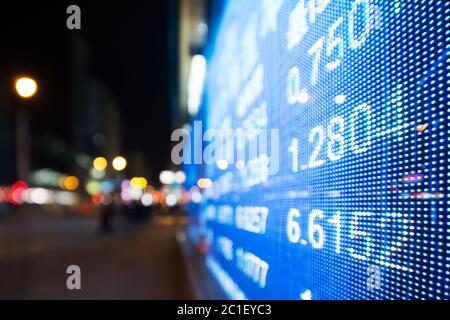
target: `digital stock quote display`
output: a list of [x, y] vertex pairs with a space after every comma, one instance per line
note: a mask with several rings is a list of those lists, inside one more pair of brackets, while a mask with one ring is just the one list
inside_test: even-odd
[[449, 299], [450, 270], [449, 167], [450, 148], [449, 114], [450, 5], [448, 1], [422, 0], [233, 0], [224, 5], [208, 57], [208, 68], [204, 103], [206, 128], [258, 130], [278, 130], [279, 170], [268, 171], [269, 155], [260, 154], [243, 162], [218, 162], [204, 166], [204, 176], [212, 180], [213, 186], [205, 191], [198, 212], [199, 230], [209, 242], [206, 263], [231, 299]]

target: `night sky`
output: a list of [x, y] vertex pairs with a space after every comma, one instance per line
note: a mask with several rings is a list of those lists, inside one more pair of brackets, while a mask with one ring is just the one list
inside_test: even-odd
[[[68, 102], [69, 64], [68, 39], [71, 32], [80, 32], [87, 42], [93, 54], [90, 73], [108, 85], [120, 106], [122, 120], [123, 146], [125, 153], [137, 151], [143, 152], [155, 178], [160, 170], [167, 168], [170, 152], [169, 148], [170, 132], [169, 81], [176, 81], [176, 75], [169, 75], [169, 63], [175, 63], [175, 53], [169, 50], [167, 1], [32, 1], [20, 2], [16, 1], [11, 4], [0, 3], [0, 70], [4, 85], [7, 78], [23, 72], [34, 75], [41, 80], [40, 95], [34, 100], [33, 130], [57, 136], [70, 145], [72, 137], [68, 122], [69, 106]], [[66, 27], [66, 7], [71, 4], [78, 4], [82, 9], [82, 31], [69, 31]]]

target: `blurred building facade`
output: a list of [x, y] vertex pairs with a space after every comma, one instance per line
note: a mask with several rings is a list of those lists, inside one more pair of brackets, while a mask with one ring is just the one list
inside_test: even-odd
[[192, 59], [194, 55], [203, 53], [204, 46], [208, 36], [207, 12], [209, 0], [179, 0], [179, 3], [178, 46], [177, 50], [178, 54], [178, 99], [173, 115], [172, 124], [173, 128], [179, 128], [190, 121], [190, 116], [188, 112], [188, 86], [191, 64]]
[[[79, 158], [81, 156], [92, 158], [100, 156], [110, 159], [122, 154], [122, 130], [121, 126], [119, 104], [106, 84], [92, 75], [90, 71], [91, 59], [91, 53], [87, 43], [79, 34], [73, 34], [70, 40], [71, 54], [71, 78], [70, 85], [71, 89], [70, 100], [72, 119], [72, 134], [74, 138], [74, 149]], [[86, 174], [86, 168], [82, 166], [78, 165], [77, 174], [81, 176]]]
[[13, 140], [12, 115], [10, 107], [8, 91], [9, 87], [7, 83], [1, 83], [0, 88], [0, 157], [0, 185], [7, 185], [12, 183], [13, 178], [10, 172], [14, 172], [14, 153]]

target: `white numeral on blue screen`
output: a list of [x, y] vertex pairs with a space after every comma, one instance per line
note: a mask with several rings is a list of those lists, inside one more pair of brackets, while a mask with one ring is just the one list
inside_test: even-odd
[[321, 52], [324, 44], [324, 40], [325, 39], [321, 38], [308, 50], [308, 55], [313, 56], [312, 66], [311, 81], [311, 85], [315, 86], [317, 84], [319, 77], [320, 66], [321, 56]]
[[310, 214], [308, 224], [308, 232], [309, 240], [313, 248], [318, 249], [319, 249], [323, 248], [325, 239], [325, 236], [323, 228], [320, 224], [316, 223], [317, 218], [318, 219], [323, 219], [324, 215], [323, 211], [319, 210], [313, 210]]
[[315, 144], [313, 151], [309, 160], [308, 167], [310, 168], [314, 168], [319, 167], [325, 163], [325, 160], [318, 160], [319, 155], [321, 151], [325, 141], [325, 131], [323, 127], [319, 126], [312, 129], [309, 136], [309, 141], [311, 144]]
[[360, 218], [366, 217], [371, 217], [373, 214], [369, 212], [354, 212], [351, 222], [350, 231], [350, 238], [352, 242], [355, 247], [359, 247], [359, 242], [362, 241], [365, 249], [361, 252], [357, 252], [357, 250], [353, 248], [348, 249], [351, 256], [356, 259], [363, 260], [367, 260], [371, 256], [372, 246], [372, 239], [370, 233], [363, 230], [360, 226]]
[[287, 230], [287, 234], [288, 238], [291, 243], [298, 243], [300, 239], [301, 233], [301, 231], [299, 223], [295, 220], [293, 219], [299, 219], [300, 217], [300, 213], [298, 209], [290, 209], [288, 215]]
[[334, 61], [326, 63], [326, 70], [330, 72], [333, 71], [339, 67], [344, 56], [344, 40], [340, 37], [336, 36], [336, 32], [339, 27], [343, 22], [343, 18], [341, 16], [331, 27], [329, 30], [326, 48], [326, 53], [327, 57], [331, 57], [336, 50], [337, 56]]
[[342, 253], [341, 252], [341, 212], [339, 211], [337, 211], [329, 221], [331, 223], [336, 227], [336, 232], [335, 239], [336, 245], [335, 252], [338, 254]]
[[332, 161], [337, 161], [341, 159], [344, 155], [345, 149], [344, 128], [344, 122], [345, 122], [343, 117], [339, 116], [331, 120], [328, 126], [328, 140], [329, 138], [327, 152], [328, 158]]
[[[351, 135], [351, 147], [354, 153], [357, 154], [363, 153], [368, 151], [370, 146], [372, 142], [372, 115], [371, 106], [365, 103], [355, 108], [352, 114], [351, 119], [350, 131]], [[358, 141], [358, 131], [361, 131], [360, 133], [364, 135], [364, 139], [362, 142]], [[362, 129], [358, 130], [358, 123], [362, 122]]]
[[292, 158], [292, 171], [293, 173], [297, 173], [298, 171], [298, 141], [295, 137], [292, 141], [290, 146], [289, 149], [288, 149], [291, 154]]
[[[368, 0], [355, 0], [353, 4], [352, 9], [349, 14], [348, 20], [348, 24], [349, 44], [351, 49], [356, 49], [362, 46], [366, 40], [371, 30], [372, 26], [370, 12], [371, 14], [371, 8]], [[364, 32], [360, 35], [356, 35], [355, 28], [355, 16], [358, 11], [360, 5], [363, 7], [363, 22], [365, 27]]]

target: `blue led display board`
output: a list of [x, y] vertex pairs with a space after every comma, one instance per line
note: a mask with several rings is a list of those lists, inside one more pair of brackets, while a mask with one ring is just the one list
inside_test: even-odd
[[[450, 148], [449, 111], [450, 5], [448, 1], [430, 0], [235, 0], [226, 2], [218, 20], [218, 29], [209, 53], [202, 130], [216, 129], [220, 132], [244, 133], [221, 153], [215, 150], [213, 160], [203, 164], [201, 177], [210, 179], [212, 183], [202, 181], [202, 198], [195, 194], [199, 214], [194, 219], [197, 231], [208, 243], [206, 263], [231, 299], [449, 299], [450, 258], [449, 179], [448, 175]], [[250, 149], [260, 133], [267, 136], [267, 148], [259, 146], [254, 153]], [[247, 148], [243, 158], [239, 158], [238, 152]]]

